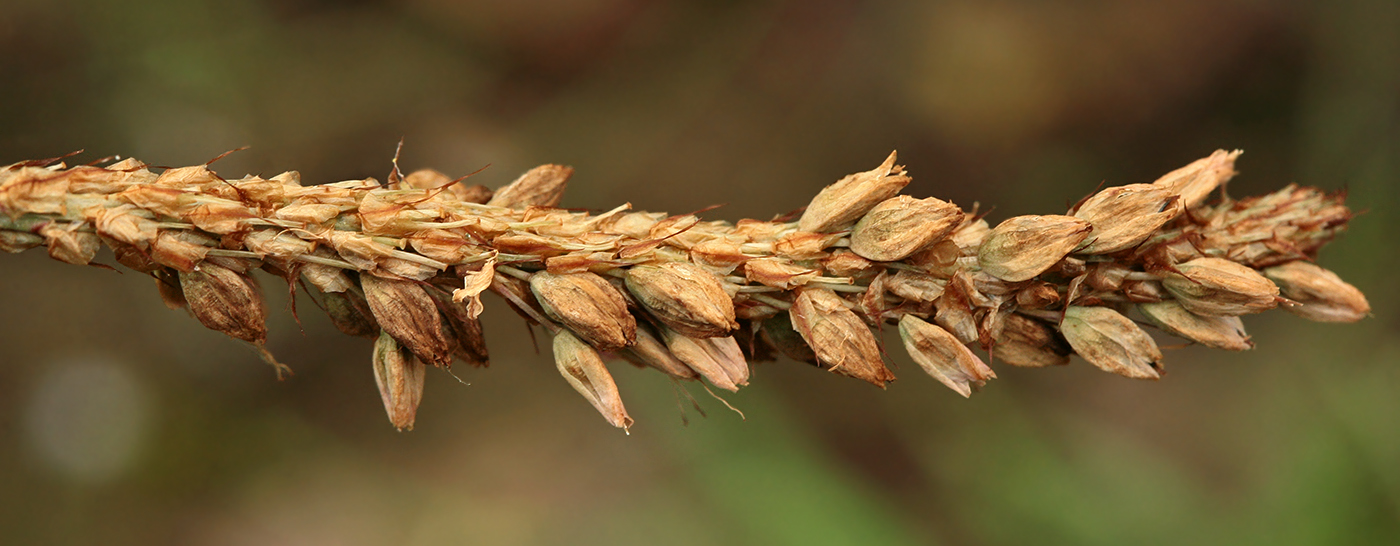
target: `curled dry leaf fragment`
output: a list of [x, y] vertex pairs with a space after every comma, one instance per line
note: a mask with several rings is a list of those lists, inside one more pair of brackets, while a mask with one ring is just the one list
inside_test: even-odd
[[613, 427], [628, 429], [633, 423], [623, 405], [615, 383], [597, 350], [584, 342], [567, 330], [561, 330], [554, 336], [553, 351], [557, 367], [561, 374], [572, 387], [589, 401]]
[[1096, 367], [1126, 377], [1138, 379], [1160, 379], [1158, 363], [1164, 358], [1154, 340], [1145, 332], [1129, 319], [1116, 311], [1103, 307], [1070, 306], [1066, 310], [1061, 326], [1061, 331], [1074, 351]]
[[410, 351], [401, 345], [387, 332], [382, 332], [375, 341], [372, 358], [374, 376], [388, 417], [395, 428], [400, 431], [413, 429], [417, 410], [421, 401], [427, 367]]
[[1322, 322], [1356, 322], [1370, 314], [1370, 306], [1364, 294], [1331, 271], [1308, 262], [1295, 261], [1289, 263], [1264, 269], [1263, 274], [1280, 288], [1284, 296], [1299, 305], [1284, 305], [1284, 310], [1307, 319]]

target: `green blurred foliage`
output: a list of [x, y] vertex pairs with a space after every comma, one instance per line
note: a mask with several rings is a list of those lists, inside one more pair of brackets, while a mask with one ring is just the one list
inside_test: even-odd
[[[341, 337], [303, 296], [299, 325], [287, 311], [271, 318], [271, 347], [298, 375], [280, 384], [251, 352], [159, 304], [148, 279], [55, 263], [36, 251], [0, 259], [0, 544], [1392, 544], [1400, 533], [1400, 359], [1395, 307], [1400, 198], [1400, 6], [1390, 0], [1111, 2], [844, 1], [688, 2], [657, 0], [390, 1], [4, 0], [0, 8], [0, 164], [87, 148], [86, 158], [122, 153], [164, 166], [200, 163], [238, 146], [253, 146], [215, 164], [227, 176], [298, 169], [309, 182], [384, 175], [400, 137], [404, 165], [464, 174], [490, 164], [475, 180], [498, 186], [534, 164], [559, 161], [578, 168], [566, 206], [686, 211], [726, 202], [711, 218], [766, 217], [801, 207], [817, 189], [844, 174], [870, 168], [896, 147], [916, 179], [908, 192], [994, 207], [993, 217], [1057, 210], [1100, 184], [1145, 181], [1220, 147], [1246, 149], [1234, 194], [1259, 193], [1292, 181], [1349, 191], [1352, 205], [1367, 211], [1322, 260], [1371, 296], [1376, 317], [1354, 326], [1311, 324], [1279, 312], [1247, 319], [1258, 349], [1229, 355], [1192, 347], [1169, 352], [1169, 377], [1150, 385], [1109, 376], [1080, 363], [1056, 370], [1006, 370], [973, 400], [960, 400], [897, 354], [899, 380], [886, 393], [788, 361], [759, 366], [751, 388], [728, 398], [748, 420], [692, 387], [705, 419], [663, 377], [622, 366], [615, 371], [637, 425], [628, 436], [611, 429], [562, 382], [516, 318], [494, 301], [486, 312], [492, 367], [432, 375], [416, 432], [397, 434], [385, 423], [368, 366], [368, 342]], [[284, 285], [267, 278], [271, 309], [287, 309]]]

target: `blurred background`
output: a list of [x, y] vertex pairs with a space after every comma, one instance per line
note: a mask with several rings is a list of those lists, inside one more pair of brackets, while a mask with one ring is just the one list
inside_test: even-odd
[[578, 168], [564, 206], [682, 212], [725, 203], [706, 217], [733, 220], [790, 212], [842, 174], [873, 168], [894, 148], [915, 178], [907, 193], [993, 207], [992, 220], [1025, 213], [1055, 213], [1101, 184], [1144, 182], [1219, 148], [1244, 148], [1234, 195], [1265, 193], [1290, 182], [1349, 189], [1351, 206], [1366, 211], [1321, 261], [1369, 294], [1376, 317], [1355, 325], [1314, 324], [1278, 311], [1247, 319], [1258, 349], [1237, 355], [1191, 347], [1168, 352], [1168, 378], [1151, 384], [1104, 374], [1082, 363], [1051, 370], [1007, 370], [971, 400], [961, 399], [892, 350], [900, 380], [886, 392], [789, 361], [760, 365], [750, 387], [728, 398], [748, 420], [692, 387], [708, 418], [689, 410], [666, 378], [622, 365], [613, 369], [636, 424], [629, 436], [611, 428], [558, 377], [547, 350], [534, 350], [524, 324], [493, 298], [485, 315], [491, 368], [431, 374], [415, 432], [397, 434], [387, 422], [371, 376], [368, 341], [344, 337], [303, 297], [299, 330], [279, 280], [263, 278], [273, 314], [270, 347], [297, 375], [280, 383], [250, 350], [161, 305], [150, 278], [56, 263], [37, 250], [0, 259], [0, 544], [973, 544], [1393, 544], [1400, 531], [1400, 348], [1395, 307], [1400, 194], [1400, 4], [1391, 0], [1122, 2], [948, 1], [384, 0], [380, 1], [0, 0], [0, 164], [87, 149], [79, 163], [116, 153], [161, 165], [199, 164], [235, 147], [252, 146], [214, 165], [225, 176], [298, 170], [308, 182], [384, 176], [401, 137], [404, 168], [434, 167], [456, 177], [490, 165], [472, 181], [498, 187], [533, 165], [554, 161]]

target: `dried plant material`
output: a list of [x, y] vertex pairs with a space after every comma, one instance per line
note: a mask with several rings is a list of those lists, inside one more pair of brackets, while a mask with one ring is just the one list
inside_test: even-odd
[[1298, 305], [1283, 305], [1284, 310], [1313, 321], [1346, 323], [1359, 321], [1369, 315], [1370, 307], [1363, 293], [1343, 280], [1333, 272], [1308, 262], [1297, 261], [1264, 269], [1263, 274], [1280, 288], [1284, 296]]
[[1191, 313], [1209, 316], [1235, 316], [1260, 312], [1275, 307], [1279, 289], [1275, 284], [1255, 270], [1225, 259], [1205, 257], [1177, 265], [1174, 273], [1169, 274], [1162, 282], [1163, 287]]
[[420, 359], [427, 363], [441, 367], [451, 367], [454, 341], [448, 338], [437, 306], [424, 288], [414, 281], [383, 278], [375, 275], [361, 275], [360, 282], [363, 287], [366, 302], [379, 326]]
[[1175, 301], [1139, 304], [1138, 309], [1153, 323], [1172, 334], [1201, 344], [1208, 347], [1226, 350], [1237, 351], [1252, 349], [1254, 344], [1246, 333], [1241, 318], [1233, 316], [1203, 316], [1192, 313]]
[[[1134, 377], [1158, 377], [1161, 354], [1144, 332], [1117, 311], [1137, 304], [1168, 333], [1231, 350], [1248, 344], [1238, 315], [1287, 302], [1290, 311], [1319, 320], [1356, 321], [1370, 310], [1363, 295], [1328, 272], [1306, 264], [1353, 219], [1341, 193], [1291, 185], [1263, 196], [1205, 202], [1234, 171], [1235, 153], [1219, 152], [1150, 184], [1110, 188], [1084, 200], [1067, 216], [1024, 216], [991, 228], [975, 206], [966, 213], [946, 202], [895, 196], [910, 180], [893, 155], [876, 170], [849, 176], [820, 192], [799, 220], [717, 222], [692, 214], [633, 212], [628, 204], [600, 213], [556, 208], [569, 170], [552, 165], [533, 170], [494, 196], [434, 171], [418, 171], [383, 186], [372, 178], [302, 186], [298, 173], [224, 180], [205, 165], [154, 172], [140, 161], [70, 168], [54, 159], [0, 166], [0, 249], [13, 252], [44, 245], [54, 259], [91, 264], [97, 243], [110, 247], [119, 264], [155, 277], [164, 303], [188, 308], [206, 325], [258, 345], [265, 336], [262, 301], [250, 274], [260, 268], [321, 295], [333, 323], [347, 334], [376, 337], [384, 333], [416, 365], [448, 365], [454, 357], [484, 364], [487, 354], [479, 323], [483, 290], [498, 292], [525, 319], [586, 349], [577, 358], [607, 350], [678, 379], [702, 378], [731, 391], [749, 381], [749, 362], [767, 360], [774, 351], [882, 386], [894, 377], [885, 366], [873, 327], [904, 323], [925, 363], [963, 394], [991, 374], [964, 357], [973, 342], [1014, 366], [1039, 367], [1062, 364], [1075, 352], [1100, 367]], [[567, 374], [617, 424], [627, 422], [598, 365]], [[262, 358], [282, 369], [260, 344]]]
[[631, 345], [635, 342], [636, 321], [628, 311], [626, 302], [616, 288], [601, 277], [592, 273], [557, 275], [546, 272], [538, 272], [530, 277], [530, 287], [545, 313], [602, 351], [612, 351]]
[[39, 232], [43, 238], [43, 242], [48, 248], [48, 253], [51, 258], [68, 263], [78, 265], [87, 265], [93, 260], [101, 246], [101, 242], [98, 236], [94, 234], [77, 230], [78, 224], [61, 225], [49, 224], [42, 227]]
[[717, 278], [700, 267], [688, 263], [665, 262], [655, 265], [638, 265], [627, 269], [626, 286], [639, 304], [668, 327], [686, 336], [701, 338], [730, 336], [738, 327], [733, 302]]
[[676, 379], [691, 380], [700, 378], [698, 373], [676, 357], [649, 327], [639, 324], [636, 333], [636, 343], [623, 351], [623, 356], [629, 356], [640, 365], [652, 367]]
[[207, 328], [221, 332], [231, 337], [256, 344], [261, 344], [265, 341], [267, 332], [265, 324], [266, 311], [261, 292], [253, 278], [212, 263], [205, 263], [192, 271], [179, 273], [181, 290], [191, 313]]
[[567, 166], [548, 164], [536, 167], [528, 171], [512, 182], [496, 191], [487, 204], [493, 206], [515, 209], [524, 209], [531, 206], [554, 207], [560, 201], [569, 179], [573, 173], [573, 169]]
[[899, 322], [899, 333], [907, 352], [925, 372], [964, 397], [969, 397], [974, 389], [984, 386], [986, 381], [996, 377], [989, 367], [951, 334], [942, 328], [928, 323], [912, 315], [905, 315]]
[[557, 367], [561, 374], [575, 390], [585, 397], [613, 427], [628, 429], [633, 423], [623, 405], [615, 383], [597, 350], [564, 329], [555, 335], [553, 343], [553, 351]]
[[739, 387], [747, 384], [750, 372], [747, 363], [734, 338], [692, 338], [673, 331], [663, 329], [662, 335], [670, 353], [716, 387], [731, 391], [737, 391]]
[[982, 270], [1001, 279], [1014, 282], [1029, 280], [1041, 274], [1059, 262], [1088, 237], [1092, 227], [1089, 222], [1069, 216], [1046, 215], [1042, 216], [1019, 216], [1006, 220], [988, 233], [978, 250], [978, 259]]
[[871, 330], [856, 314], [844, 305], [842, 299], [831, 290], [816, 288], [806, 288], [801, 290], [790, 311], [791, 322], [794, 328], [814, 351], [819, 362], [835, 373], [866, 381], [881, 388], [896, 378], [885, 365], [881, 356], [878, 342]]
[[1090, 197], [1073, 212], [1073, 216], [1089, 222], [1094, 227], [1088, 244], [1078, 251], [1085, 254], [1107, 254], [1135, 247], [1161, 228], [1165, 224], [1180, 215], [1184, 209], [1177, 195], [1169, 188], [1148, 184], [1133, 184], [1124, 186], [1107, 188]]
[[352, 291], [343, 292], [327, 292], [323, 294], [323, 305], [329, 317], [338, 330], [345, 334], [358, 337], [377, 338], [381, 330], [364, 298], [358, 292]]
[[993, 348], [992, 357], [1014, 366], [1035, 368], [1068, 364], [1070, 351], [1049, 326], [1040, 321], [1034, 320], [1019, 314], [1012, 313], [1005, 316], [1002, 334]]
[[942, 239], [961, 224], [965, 214], [955, 205], [935, 198], [917, 199], [907, 196], [899, 195], [879, 203], [856, 223], [851, 235], [851, 250], [860, 256], [876, 261], [896, 261], [904, 259]]
[[413, 353], [401, 345], [388, 332], [383, 332], [378, 337], [374, 345], [372, 362], [375, 381], [380, 393], [388, 417], [392, 425], [399, 431], [412, 430], [416, 419], [416, 413], [421, 401], [426, 375], [426, 366]]
[[1239, 149], [1229, 153], [1223, 150], [1217, 150], [1208, 157], [1198, 160], [1186, 166], [1171, 172], [1156, 180], [1154, 184], [1168, 189], [1175, 195], [1180, 196], [1184, 205], [1189, 208], [1200, 206], [1214, 190], [1230, 180], [1236, 173], [1234, 166], [1236, 159], [1243, 153]]
[[820, 191], [809, 204], [798, 222], [798, 227], [801, 231], [819, 233], [836, 232], [847, 228], [881, 202], [894, 196], [910, 182], [911, 178], [904, 174], [904, 168], [895, 164], [897, 154], [893, 151], [880, 166], [873, 170], [849, 175]]
[[1087, 361], [1102, 370], [1135, 379], [1160, 379], [1159, 363], [1163, 356], [1152, 338], [1128, 318], [1113, 310], [1105, 307], [1070, 306], [1066, 310], [1061, 326], [1061, 330], [1072, 349]]

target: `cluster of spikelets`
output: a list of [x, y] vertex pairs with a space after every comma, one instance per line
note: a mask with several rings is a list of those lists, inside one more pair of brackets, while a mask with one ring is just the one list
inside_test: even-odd
[[224, 180], [205, 165], [156, 171], [134, 159], [68, 168], [57, 159], [17, 163], [0, 170], [0, 247], [12, 253], [43, 245], [54, 259], [89, 265], [104, 244], [121, 264], [152, 276], [167, 306], [187, 309], [205, 325], [255, 346], [281, 373], [285, 370], [263, 349], [265, 305], [252, 271], [258, 268], [321, 294], [319, 304], [344, 333], [375, 339], [372, 368], [391, 422], [400, 429], [412, 428], [428, 365], [487, 364], [480, 320], [482, 292], [494, 291], [522, 316], [552, 333], [554, 358], [563, 377], [616, 427], [632, 424], [604, 360], [610, 356], [731, 391], [749, 383], [750, 363], [782, 355], [882, 387], [893, 379], [873, 328], [896, 324], [905, 349], [924, 371], [965, 397], [996, 375], [968, 346], [979, 345], [992, 360], [1023, 367], [1064, 365], [1074, 353], [1102, 370], [1134, 378], [1157, 379], [1162, 372], [1160, 347], [1129, 315], [1133, 309], [1160, 330], [1215, 349], [1241, 350], [1253, 347], [1238, 316], [1278, 307], [1312, 320], [1349, 323], [1370, 312], [1363, 293], [1311, 262], [1318, 249], [1343, 229], [1352, 215], [1339, 195], [1293, 186], [1257, 198], [1206, 202], [1234, 173], [1235, 153], [1219, 151], [1150, 183], [1106, 188], [1084, 199], [1064, 215], [1019, 216], [991, 227], [981, 216], [944, 201], [897, 195], [911, 180], [892, 155], [876, 169], [847, 176], [822, 190], [796, 219], [704, 221], [695, 214], [673, 215], [630, 211], [628, 204], [598, 215], [556, 208], [572, 169], [541, 165], [495, 192], [426, 169], [404, 176], [302, 186], [297, 173]]

